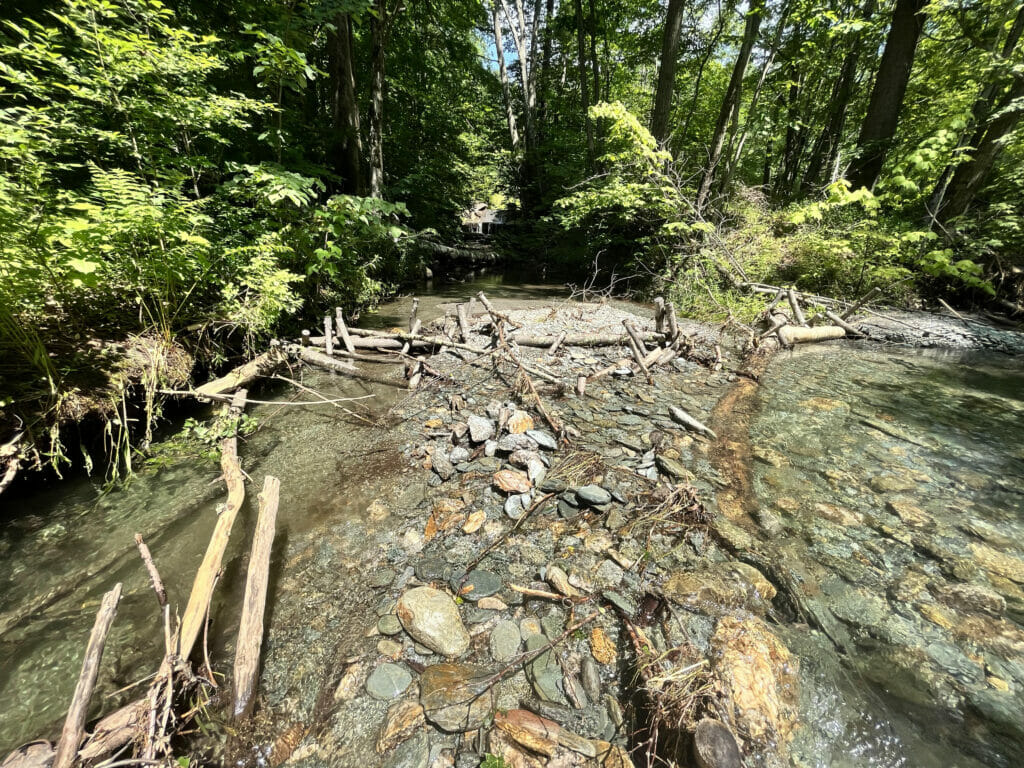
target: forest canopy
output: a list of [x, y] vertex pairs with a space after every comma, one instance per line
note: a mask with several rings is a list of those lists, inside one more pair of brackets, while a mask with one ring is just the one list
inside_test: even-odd
[[[187, 375], [194, 357], [206, 368], [255, 348], [292, 317], [339, 305], [354, 314], [420, 275], [433, 245], [458, 241], [460, 212], [476, 200], [507, 208], [510, 224], [495, 246], [567, 270], [628, 274], [631, 290], [663, 290], [692, 315], [742, 317], [756, 310], [741, 285], [759, 280], [844, 297], [878, 289], [893, 303], [935, 298], [1019, 312], [1024, 291], [1024, 142], [1019, 140], [1024, 98], [1024, 5], [1014, 0], [667, 0], [365, 0], [197, 2], [169, 0], [54, 0], [3, 3], [0, 21], [0, 421], [36, 439], [83, 409], [82, 398], [117, 400], [137, 380], [119, 363], [133, 339], [184, 350], [177, 369], [157, 367], [149, 382]], [[35, 458], [61, 459], [59, 439]]]

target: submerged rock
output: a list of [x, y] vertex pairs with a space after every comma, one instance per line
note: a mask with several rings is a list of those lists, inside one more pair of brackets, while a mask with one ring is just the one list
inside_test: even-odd
[[479, 728], [490, 714], [493, 707], [492, 689], [485, 684], [490, 675], [489, 670], [478, 665], [448, 663], [428, 667], [420, 677], [420, 702], [423, 707], [426, 718], [440, 729], [451, 732], [461, 732]]
[[403, 594], [398, 602], [396, 613], [407, 633], [416, 641], [436, 652], [449, 657], [461, 656], [470, 646], [470, 637], [464, 626], [454, 601], [446, 594], [430, 587], [417, 587]]
[[375, 698], [387, 701], [395, 698], [405, 691], [412, 681], [411, 675], [407, 669], [396, 664], [386, 663], [377, 667], [368, 678], [365, 686], [368, 693]]
[[780, 761], [785, 762], [788, 746], [797, 725], [798, 678], [799, 662], [762, 620], [751, 617], [726, 616], [719, 620], [710, 644], [715, 654], [713, 670], [720, 691], [724, 694], [731, 721], [745, 741], [760, 749], [775, 753]]

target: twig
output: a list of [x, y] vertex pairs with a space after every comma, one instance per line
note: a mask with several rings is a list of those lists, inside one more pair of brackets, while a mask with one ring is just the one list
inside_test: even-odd
[[513, 525], [467, 564], [465, 568], [465, 574], [459, 582], [460, 591], [468, 576], [487, 555], [511, 536], [515, 531], [519, 529], [528, 517], [556, 494], [549, 493], [534, 502]]
[[150, 551], [141, 534], [137, 533], [133, 536], [148, 573], [159, 604], [161, 608], [167, 605], [167, 595], [161, 578], [153, 560]]

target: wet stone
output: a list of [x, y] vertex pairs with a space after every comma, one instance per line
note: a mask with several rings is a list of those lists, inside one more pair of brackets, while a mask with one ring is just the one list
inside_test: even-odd
[[489, 646], [491, 654], [495, 661], [502, 663], [510, 660], [517, 654], [521, 641], [520, 629], [515, 622], [508, 620], [502, 620], [497, 623], [491, 633], [489, 640]]
[[595, 660], [589, 655], [585, 655], [580, 662], [581, 682], [583, 687], [587, 694], [591, 699], [596, 701], [600, 698], [601, 690], [601, 684], [599, 668]]
[[474, 570], [468, 574], [459, 593], [464, 599], [475, 601], [495, 594], [503, 588], [504, 584], [502, 578], [497, 574], [484, 570]]
[[466, 631], [454, 601], [446, 594], [429, 587], [417, 587], [403, 594], [398, 603], [396, 612], [404, 628], [413, 639], [438, 653], [448, 656], [460, 656], [470, 647], [470, 637]]
[[628, 616], [634, 616], [637, 610], [637, 605], [629, 599], [617, 592], [611, 590], [607, 590], [602, 593], [602, 597], [617, 608], [622, 611]]
[[396, 698], [406, 690], [412, 681], [411, 674], [404, 667], [390, 663], [385, 663], [376, 668], [368, 678], [365, 686], [368, 693], [375, 698], [386, 701]]
[[612, 499], [612, 494], [605, 489], [597, 485], [586, 485], [576, 489], [576, 496], [582, 502], [591, 505], [605, 505], [611, 503]]
[[389, 586], [394, 580], [396, 576], [396, 572], [389, 568], [381, 568], [374, 571], [370, 577], [370, 585], [376, 588], [381, 588]]
[[388, 636], [396, 635], [402, 631], [402, 627], [400, 622], [395, 614], [389, 614], [380, 618], [377, 624], [377, 630], [382, 634]]
[[429, 761], [429, 737], [427, 731], [420, 731], [419, 733], [398, 745], [382, 764], [381, 768], [427, 768]]
[[440, 729], [451, 732], [461, 732], [479, 728], [491, 713], [493, 698], [492, 688], [486, 685], [490, 671], [478, 665], [460, 664], [440, 664], [426, 668], [420, 678], [420, 702], [425, 711], [426, 718]]

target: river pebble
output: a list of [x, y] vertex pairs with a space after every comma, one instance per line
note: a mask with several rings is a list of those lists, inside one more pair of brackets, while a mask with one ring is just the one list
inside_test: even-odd
[[396, 613], [406, 631], [416, 641], [436, 652], [446, 656], [453, 657], [463, 654], [469, 648], [470, 638], [464, 626], [454, 601], [446, 594], [430, 587], [418, 587], [405, 592], [398, 602]]
[[392, 663], [384, 663], [379, 666], [371, 673], [366, 682], [365, 686], [368, 693], [375, 698], [385, 701], [391, 700], [402, 694], [408, 687], [412, 681], [412, 676], [406, 668]]

